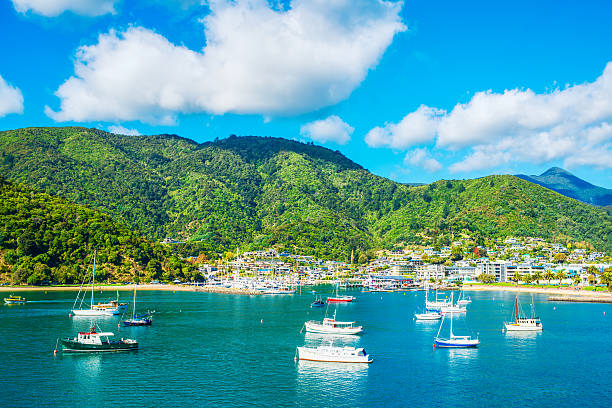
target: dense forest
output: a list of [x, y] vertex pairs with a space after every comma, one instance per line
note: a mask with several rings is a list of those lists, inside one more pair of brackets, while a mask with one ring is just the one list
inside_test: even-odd
[[[364, 254], [371, 258], [375, 249], [401, 247], [407, 243], [446, 244], [459, 234], [466, 233], [478, 240], [510, 236], [536, 236], [548, 239], [586, 241], [598, 249], [612, 250], [612, 218], [606, 210], [576, 201], [514, 176], [491, 176], [473, 180], [445, 180], [422, 186], [405, 185], [374, 175], [338, 152], [326, 148], [280, 138], [234, 136], [201, 144], [174, 135], [124, 136], [93, 129], [66, 127], [62, 128], [31, 128], [0, 132], [0, 174], [9, 180], [95, 210], [129, 229], [131, 234], [155, 241], [168, 237], [189, 241], [177, 250], [186, 255], [203, 253], [212, 258], [225, 251], [261, 249], [273, 246], [281, 250], [344, 260]], [[16, 231], [6, 230], [16, 240]]]
[[149, 242], [99, 211], [75, 204], [58, 197], [35, 191], [29, 187], [8, 182], [0, 177], [0, 280], [16, 283], [38, 284], [54, 282], [62, 284], [81, 282], [91, 264], [93, 251], [97, 250], [97, 280], [104, 281], [110, 278], [126, 281], [160, 279], [169, 279], [175, 277], [194, 277], [194, 267], [170, 252], [167, 247]]

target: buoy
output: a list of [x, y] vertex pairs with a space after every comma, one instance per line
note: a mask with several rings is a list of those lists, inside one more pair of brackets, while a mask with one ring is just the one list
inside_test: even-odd
[[434, 348], [436, 347], [435, 343], [433, 343], [432, 348], [436, 349]]
[[57, 354], [57, 349], [55, 349], [53, 355], [56, 356]]
[[504, 329], [502, 327], [501, 332], [504, 333]]
[[556, 306], [552, 308], [554, 309], [552, 310], [556, 310]]
[[69, 312], [69, 317], [71, 317], [72, 316]]
[[263, 319], [261, 319], [260, 322], [260, 324], [263, 324]]
[[121, 327], [120, 323], [118, 323], [117, 326], [119, 329]]

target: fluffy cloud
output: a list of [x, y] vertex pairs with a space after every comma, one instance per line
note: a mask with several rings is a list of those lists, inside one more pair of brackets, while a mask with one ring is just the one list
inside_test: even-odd
[[408, 165], [421, 167], [431, 172], [439, 171], [442, 167], [441, 163], [434, 159], [426, 148], [417, 148], [407, 153], [404, 159], [404, 163]]
[[[567, 167], [589, 165], [612, 169], [612, 62], [607, 64], [602, 75], [593, 82], [571, 86], [545, 93], [539, 94], [531, 90], [509, 89], [502, 93], [477, 92], [467, 104], [458, 104], [448, 113], [433, 109], [436, 115], [435, 120], [427, 120], [426, 112], [432, 109], [423, 106], [415, 112], [409, 114], [398, 124], [386, 125], [384, 129], [392, 129], [386, 132], [374, 128], [367, 136], [376, 143], [367, 142], [374, 146], [404, 147], [414, 143], [436, 141], [436, 148], [454, 151], [468, 148], [469, 152], [465, 158], [449, 167], [452, 172], [465, 172], [491, 168], [513, 162], [545, 163], [562, 160]], [[405, 120], [414, 121], [414, 117], [421, 118], [420, 123], [433, 123], [425, 132], [411, 131], [411, 137], [401, 137], [398, 129]]]
[[349, 142], [354, 129], [335, 114], [325, 119], [311, 122], [302, 126], [300, 130], [300, 135], [307, 138], [323, 143], [332, 142], [339, 144], [345, 144]]
[[400, 18], [401, 3], [378, 0], [293, 0], [290, 10], [275, 10], [264, 0], [217, 0], [210, 3], [211, 13], [202, 19], [207, 43], [201, 53], [173, 44], [159, 34], [141, 27], [132, 27], [123, 32], [111, 31], [98, 37], [98, 44], [80, 47], [76, 55], [75, 74], [59, 87], [56, 94], [61, 100], [60, 111], [46, 111], [56, 121], [81, 121], [102, 120], [121, 121], [138, 120], [154, 123], [172, 123], [178, 112], [195, 112], [279, 115], [299, 114], [332, 105], [348, 97], [377, 63], [395, 35], [406, 29]]
[[24, 106], [23, 105], [23, 97], [19, 89], [9, 84], [0, 76], [0, 117], [4, 116], [11, 113], [16, 113], [20, 114], [23, 113]]
[[439, 121], [438, 116], [444, 112], [442, 111], [422, 105], [414, 112], [408, 114], [397, 124], [390, 123], [382, 127], [376, 127], [369, 131], [365, 138], [366, 143], [372, 147], [377, 147], [388, 146], [395, 149], [403, 149], [429, 140], [434, 137]]
[[112, 133], [117, 134], [131, 136], [138, 136], [142, 134], [136, 129], [132, 129], [126, 128], [120, 125], [112, 125], [108, 127], [108, 131]]
[[54, 17], [59, 15], [66, 11], [70, 11], [76, 14], [88, 16], [98, 16], [110, 13], [115, 13], [114, 5], [120, 0], [12, 0], [15, 9], [19, 12], [23, 13], [30, 12], [49, 17]]

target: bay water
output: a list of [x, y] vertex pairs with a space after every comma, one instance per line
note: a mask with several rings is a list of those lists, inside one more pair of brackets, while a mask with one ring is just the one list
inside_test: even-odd
[[[513, 292], [465, 292], [472, 300], [465, 315], [454, 315], [454, 333], [478, 336], [482, 344], [476, 349], [441, 349], [432, 347], [440, 322], [415, 322], [413, 313], [422, 311], [424, 292], [401, 292], [387, 293], [342, 291], [357, 296], [356, 302], [310, 309], [314, 296], [309, 287], [294, 295], [251, 296], [177, 291], [138, 291], [138, 311], [156, 310], [152, 327], [117, 327], [120, 317], [97, 318], [100, 329], [138, 340], [141, 349], [136, 352], [82, 355], [53, 353], [58, 337], [72, 337], [88, 328], [92, 318], [68, 317], [76, 292], [14, 292], [29, 298], [26, 305], [0, 306], [0, 406], [140, 407], [144, 406], [301, 407], [401, 407], [405, 406], [458, 407], [533, 407], [608, 406], [612, 376], [612, 307], [606, 304], [552, 303], [543, 295], [534, 295], [535, 308], [544, 325], [542, 333], [503, 334], [503, 323], [512, 316]], [[371, 365], [338, 364], [294, 361], [297, 346], [329, 344], [329, 337], [307, 334], [301, 330], [305, 320], [320, 320], [336, 311], [338, 320], [355, 321], [366, 330], [361, 336], [334, 337], [334, 344], [362, 347], [375, 359]], [[332, 286], [317, 286], [317, 295], [332, 295]], [[116, 296], [114, 292], [96, 292], [96, 301]], [[529, 307], [529, 294], [518, 296], [526, 312]], [[121, 292], [122, 301], [129, 301], [130, 292]], [[442, 334], [448, 335], [448, 321], [444, 323]]]

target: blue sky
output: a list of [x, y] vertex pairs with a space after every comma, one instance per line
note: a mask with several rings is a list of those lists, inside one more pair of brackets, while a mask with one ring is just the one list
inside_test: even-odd
[[0, 64], [0, 130], [31, 126], [79, 125], [124, 133], [156, 134], [173, 133], [202, 142], [231, 134], [276, 136], [308, 141], [338, 150], [376, 174], [402, 182], [428, 182], [443, 178], [461, 179], [493, 174], [538, 174], [552, 166], [560, 166], [593, 183], [612, 188], [612, 63], [612, 5], [609, 1], [532, 1], [496, 2], [337, 0], [284, 1], [244, 0], [121, 0], [0, 0], [0, 35], [3, 53]]

